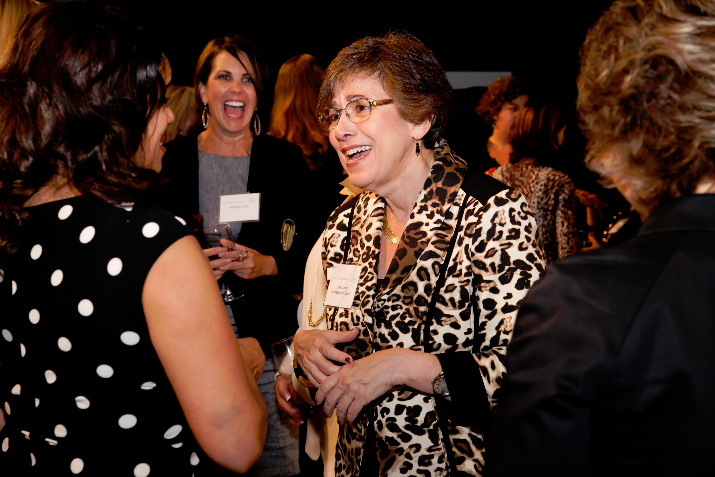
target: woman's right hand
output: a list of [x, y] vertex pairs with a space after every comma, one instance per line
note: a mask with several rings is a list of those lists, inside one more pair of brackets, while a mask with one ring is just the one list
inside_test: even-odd
[[215, 279], [218, 280], [223, 276], [226, 270], [221, 268], [232, 262], [233, 258], [222, 258], [218, 257], [220, 253], [228, 252], [228, 247], [210, 247], [212, 248], [203, 249], [203, 253], [207, 260], [213, 272]]
[[354, 328], [349, 331], [305, 330], [299, 332], [295, 335], [293, 343], [294, 354], [303, 371], [313, 384], [317, 387], [329, 376], [338, 371], [341, 366], [335, 363], [352, 363], [352, 357], [348, 354], [337, 349], [335, 345], [339, 343], [350, 343], [359, 335], [359, 328]]
[[287, 415], [291, 423], [296, 427], [303, 423], [307, 413], [307, 407], [305, 403], [295, 390], [292, 383], [277, 373], [276, 378], [275, 390], [278, 408]]

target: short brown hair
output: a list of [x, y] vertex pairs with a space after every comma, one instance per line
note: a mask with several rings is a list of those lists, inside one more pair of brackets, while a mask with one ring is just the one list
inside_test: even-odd
[[488, 85], [486, 90], [480, 98], [476, 111], [480, 118], [486, 123], [492, 123], [496, 118], [504, 104], [510, 103], [520, 96], [524, 95], [528, 96], [521, 82], [517, 77], [509, 76], [505, 76], [499, 78]]
[[432, 116], [432, 127], [423, 139], [424, 146], [432, 149], [440, 137], [446, 122], [452, 94], [452, 88], [443, 69], [430, 49], [414, 36], [403, 32], [392, 32], [382, 37], [368, 37], [357, 41], [340, 51], [326, 70], [318, 101], [318, 112], [323, 111], [330, 105], [334, 89], [351, 77], [360, 76], [377, 78], [394, 101], [401, 116], [410, 123], [417, 124]]
[[715, 173], [715, 3], [698, 0], [624, 0], [615, 2], [589, 31], [581, 51], [582, 65], [578, 80], [578, 110], [588, 143], [587, 164], [595, 171], [615, 181], [628, 200], [642, 213], [647, 213], [665, 199], [692, 193], [702, 177]]

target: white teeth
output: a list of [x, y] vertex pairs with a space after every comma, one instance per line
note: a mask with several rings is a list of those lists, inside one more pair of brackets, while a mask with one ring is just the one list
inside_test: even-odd
[[356, 154], [360, 152], [368, 151], [372, 149], [372, 146], [360, 146], [348, 150], [345, 155], [351, 156]]
[[245, 103], [240, 101], [227, 101], [224, 103], [228, 106], [237, 107], [244, 107], [245, 105]]

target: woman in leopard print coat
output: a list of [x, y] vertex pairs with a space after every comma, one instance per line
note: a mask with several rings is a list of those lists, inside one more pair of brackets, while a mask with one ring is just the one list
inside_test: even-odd
[[[336, 411], [340, 426], [336, 457], [336, 476], [414, 475], [480, 475], [484, 465], [484, 434], [504, 371], [502, 363], [519, 302], [544, 268], [534, 217], [522, 195], [482, 173], [468, 176], [465, 162], [455, 156], [439, 138], [451, 90], [444, 73], [430, 51], [415, 38], [403, 33], [358, 41], [341, 52], [326, 71], [320, 99], [321, 120], [353, 184], [366, 191], [339, 207], [328, 220], [323, 247], [323, 259], [328, 281], [325, 318], [329, 331], [301, 331], [293, 341], [300, 370], [317, 388], [316, 401], [328, 416]], [[353, 289], [340, 287], [352, 281]]]

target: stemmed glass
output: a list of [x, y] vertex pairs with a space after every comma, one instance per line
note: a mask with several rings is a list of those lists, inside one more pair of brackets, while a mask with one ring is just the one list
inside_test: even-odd
[[[225, 247], [230, 251], [234, 250], [235, 242], [230, 227], [229, 223], [219, 223], [208, 226], [204, 229], [204, 233], [207, 244], [210, 248], [217, 247]], [[229, 288], [225, 281], [221, 280], [221, 290], [224, 303], [228, 303], [237, 300], [241, 296], [236, 296]], [[230, 242], [228, 244], [220, 243], [223, 241], [221, 240]]]

